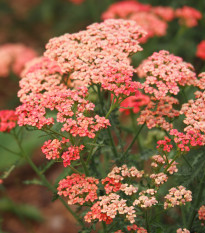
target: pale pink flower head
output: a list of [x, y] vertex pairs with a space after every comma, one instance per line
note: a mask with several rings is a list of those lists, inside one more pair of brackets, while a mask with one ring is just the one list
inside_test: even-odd
[[181, 229], [183, 228], [178, 228], [180, 229], [177, 229], [176, 233], [190, 233], [190, 231], [185, 228]]
[[58, 38], [52, 38], [46, 46], [47, 50], [44, 55], [56, 61], [63, 72], [71, 74], [73, 80], [81, 81], [83, 85], [88, 86], [86, 85], [100, 84], [103, 89], [113, 92], [116, 96], [123, 95], [129, 96], [131, 94], [136, 92], [140, 85], [138, 82], [133, 82], [132, 77], [134, 69], [130, 64], [129, 55], [142, 50], [139, 44], [139, 40], [145, 33], [134, 21], [117, 19], [119, 20], [110, 19], [100, 23], [95, 23], [87, 27], [87, 30], [81, 31], [79, 33], [71, 34], [66, 34]]
[[10, 132], [11, 129], [15, 128], [17, 124], [17, 120], [18, 118], [14, 110], [1, 110], [0, 113], [0, 132]]
[[205, 40], [202, 40], [197, 46], [196, 56], [202, 59], [203, 60], [205, 60]]
[[198, 19], [199, 21], [202, 17], [202, 16], [201, 12], [197, 10], [194, 8], [188, 6], [184, 6], [181, 8], [176, 10], [175, 15], [180, 19], [179, 23], [188, 27], [194, 27], [198, 25]]
[[7, 77], [11, 71], [18, 76], [19, 76], [24, 67], [26, 63], [32, 59], [37, 56], [36, 52], [32, 49], [22, 44], [5, 44], [1, 46], [0, 47], [0, 58], [1, 56], [0, 65], [0, 77]]
[[196, 75], [193, 67], [190, 63], [184, 62], [182, 58], [169, 53], [168, 51], [162, 50], [158, 52], [155, 52], [149, 57], [141, 63], [141, 64], [136, 70], [136, 71], [140, 78], [145, 77], [146, 80], [143, 84], [143, 88], [145, 92], [155, 96], [158, 100], [165, 96], [169, 93], [172, 94], [177, 95], [180, 90], [178, 87], [188, 85], [193, 85], [196, 79]]
[[97, 199], [97, 191], [98, 189], [97, 184], [99, 183], [98, 179], [96, 179], [92, 177], [85, 177], [84, 173], [82, 175], [76, 174], [75, 173], [71, 175], [60, 181], [57, 189], [58, 191], [58, 195], [63, 196], [68, 198], [68, 203], [69, 205], [78, 204], [82, 205], [86, 202], [95, 202], [93, 201]]

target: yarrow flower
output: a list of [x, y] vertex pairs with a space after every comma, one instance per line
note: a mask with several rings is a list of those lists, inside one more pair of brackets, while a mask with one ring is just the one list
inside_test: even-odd
[[179, 22], [183, 25], [184, 25], [191, 28], [192, 27], [194, 27], [198, 25], [198, 19], [199, 21], [202, 17], [202, 16], [201, 12], [197, 10], [194, 8], [188, 6], [184, 6], [181, 8], [176, 10], [175, 14], [180, 20]]
[[199, 220], [200, 220], [203, 222], [200, 224], [204, 226], [205, 220], [205, 205], [203, 205], [199, 208], [198, 212], [198, 216]]
[[165, 209], [179, 205], [185, 205], [187, 201], [188, 202], [191, 202], [192, 200], [192, 192], [190, 190], [186, 190], [186, 188], [182, 186], [178, 186], [177, 188], [171, 188], [169, 191], [169, 195], [168, 193], [165, 197], [164, 208]]
[[45, 56], [52, 60], [56, 60], [63, 73], [71, 74], [70, 77], [71, 81], [78, 80], [82, 81], [83, 85], [99, 84], [104, 89], [113, 92], [116, 96], [123, 95], [128, 96], [133, 93], [134, 95], [140, 86], [140, 83], [132, 81], [133, 69], [128, 58], [131, 53], [135, 53], [143, 49], [139, 46], [139, 40], [145, 33], [134, 21], [128, 20], [118, 20], [110, 19], [112, 20], [107, 20], [102, 23], [95, 23], [87, 27], [87, 30], [81, 31], [79, 33], [71, 34], [66, 34], [58, 38], [52, 38], [46, 46]]
[[146, 77], [146, 80], [142, 85], [145, 92], [155, 96], [158, 100], [167, 95], [168, 93], [176, 95], [180, 92], [179, 86], [194, 85], [196, 79], [196, 75], [194, 69], [192, 65], [188, 63], [183, 61], [182, 58], [176, 56], [162, 49], [161, 51], [153, 53], [148, 59], [144, 60], [140, 66], [136, 70], [136, 71], [140, 78]]
[[190, 231], [185, 228], [181, 229], [183, 228], [178, 228], [180, 229], [177, 229], [176, 233], [190, 233]]
[[136, 205], [142, 208], [148, 208], [152, 206], [157, 204], [159, 202], [157, 201], [155, 196], [156, 192], [154, 189], [148, 189], [146, 190], [145, 190], [139, 193], [139, 198], [134, 201], [133, 203], [134, 207]]
[[99, 183], [98, 179], [96, 179], [92, 177], [87, 177], [86, 178], [84, 174], [81, 175], [77, 174], [72, 174], [71, 176], [67, 176], [66, 179], [61, 180], [57, 189], [58, 191], [58, 195], [63, 196], [68, 198], [68, 203], [69, 205], [78, 204], [82, 205], [86, 202], [92, 202], [97, 199], [97, 191], [98, 189], [97, 184]]
[[151, 174], [150, 176], [151, 180], [152, 178], [154, 182], [157, 187], [158, 187], [166, 182], [167, 182], [168, 178], [168, 176], [164, 173], [160, 172], [162, 173], [155, 174]]
[[82, 145], [78, 146], [74, 146], [70, 145], [69, 147], [65, 145], [69, 142], [69, 139], [67, 139], [63, 138], [61, 142], [57, 139], [49, 140], [45, 142], [41, 149], [42, 149], [42, 151], [46, 156], [47, 159], [57, 159], [62, 158], [63, 160], [64, 167], [65, 167], [71, 164], [71, 161], [80, 159], [80, 152], [83, 150], [84, 146]]
[[0, 132], [10, 132], [11, 130], [12, 129], [16, 127], [18, 117], [17, 116], [14, 110], [1, 110], [0, 113]]
[[164, 36], [166, 33], [167, 25], [166, 21], [171, 21], [174, 17], [174, 11], [172, 8], [159, 6], [160, 7], [152, 7], [151, 5], [145, 4], [135, 1], [122, 1], [113, 4], [102, 14], [102, 18], [105, 20], [106, 19], [117, 18], [129, 19], [133, 20], [144, 29], [147, 33], [147, 35], [146, 35], [140, 39], [140, 42], [146, 42], [148, 38], [155, 36]]
[[127, 230], [130, 231], [134, 230], [136, 233], [147, 233], [147, 230], [141, 227], [139, 227], [135, 224], [134, 224], [130, 226], [127, 226]]
[[37, 127], [40, 129], [45, 126], [54, 124], [54, 118], [50, 117], [46, 118], [47, 109], [52, 110], [50, 111], [57, 110], [56, 121], [64, 124], [60, 130], [70, 132], [75, 138], [78, 134], [81, 137], [85, 137], [94, 138], [96, 132], [104, 128], [106, 128], [110, 125], [109, 120], [104, 117], [101, 117], [97, 115], [93, 117], [87, 117], [88, 113], [94, 110], [95, 105], [90, 102], [86, 99], [88, 92], [87, 88], [82, 87], [76, 90], [65, 90], [49, 92], [45, 95], [46, 94], [37, 94], [28, 96], [25, 101], [22, 105], [18, 107], [16, 111], [19, 117], [18, 119], [18, 123], [20, 126], [25, 125], [29, 125]]
[[23, 45], [24, 44], [5, 44], [0, 46], [0, 58], [1, 56], [0, 64], [0, 77], [7, 77], [11, 71], [15, 74], [19, 76], [24, 67], [26, 63], [32, 59], [37, 56], [36, 52], [32, 49]]

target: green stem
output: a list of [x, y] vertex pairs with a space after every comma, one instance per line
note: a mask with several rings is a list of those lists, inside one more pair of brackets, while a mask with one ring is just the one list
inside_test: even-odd
[[198, 208], [201, 201], [201, 199], [203, 195], [204, 188], [205, 178], [205, 170], [204, 173], [199, 185], [199, 191], [194, 203], [193, 211], [189, 219], [188, 224], [188, 229], [191, 230], [195, 217], [197, 213], [197, 208]]
[[125, 152], [123, 156], [124, 158], [126, 156], [129, 151], [132, 147], [139, 135], [145, 124], [143, 124], [137, 132], [132, 141]]
[[[38, 168], [33, 162], [31, 159], [24, 151], [21, 144], [20, 143], [17, 136], [14, 134], [15, 139], [19, 148], [21, 152], [21, 153], [25, 159], [31, 167], [39, 177], [43, 183], [52, 193], [56, 194], [57, 191], [55, 187], [52, 186], [46, 178], [41, 172]], [[84, 226], [84, 224], [76, 214], [68, 205], [64, 200], [63, 198], [59, 196], [59, 199], [65, 207], [73, 216], [79, 223], [80, 225]]]
[[117, 157], [118, 155], [118, 151], [117, 153], [116, 147], [112, 136], [109, 126], [107, 129], [110, 140], [112, 147], [113, 154]]
[[146, 227], [147, 233], [151, 232], [150, 231], [149, 227], [148, 214], [148, 210], [146, 210], [145, 213]]
[[81, 154], [80, 156], [80, 160], [83, 167], [84, 171], [87, 177], [88, 175], [89, 177], [89, 172], [87, 168], [87, 162], [86, 164]]
[[176, 153], [176, 154], [172, 160], [166, 168], [165, 167], [164, 173], [166, 173], [170, 167], [175, 161], [179, 155], [179, 153]]
[[102, 222], [103, 230], [104, 233], [107, 233], [107, 229], [106, 224], [103, 220]]

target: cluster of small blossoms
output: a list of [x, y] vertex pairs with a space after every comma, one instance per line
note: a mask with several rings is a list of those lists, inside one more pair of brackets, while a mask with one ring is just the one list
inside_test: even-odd
[[63, 72], [71, 75], [70, 76], [71, 81], [78, 80], [82, 81], [82, 85], [100, 84], [103, 89], [113, 92], [116, 96], [123, 95], [128, 96], [135, 93], [141, 85], [139, 82], [132, 81], [132, 77], [134, 70], [130, 64], [129, 55], [142, 50], [142, 49], [139, 45], [139, 40], [145, 33], [134, 21], [128, 20], [119, 20], [110, 19], [112, 20], [107, 20], [101, 23], [95, 23], [87, 27], [87, 30], [72, 34], [66, 34], [60, 37], [51, 39], [46, 46], [47, 49], [44, 55], [56, 61]]
[[166, 157], [164, 154], [163, 156], [159, 155], [155, 155], [151, 157], [153, 158], [152, 159], [155, 161], [151, 163], [151, 166], [155, 168], [157, 168], [163, 166], [163, 167], [165, 170], [168, 165], [170, 167], [167, 170], [167, 172], [170, 174], [174, 174], [172, 173], [178, 172], [178, 170], [176, 166], [178, 163], [174, 161], [173, 163], [172, 160], [173, 159], [168, 159], [168, 162]]
[[200, 220], [203, 222], [200, 224], [204, 226], [205, 220], [205, 206], [203, 205], [199, 208], [198, 212], [198, 216], [199, 220]]
[[154, 127], [160, 127], [168, 131], [173, 128], [173, 125], [165, 118], [171, 119], [176, 117], [179, 116], [179, 111], [174, 109], [172, 105], [178, 104], [178, 100], [176, 98], [168, 96], [164, 96], [166, 97], [162, 97], [159, 101], [156, 97], [151, 97], [150, 100], [145, 109], [140, 112], [140, 116], [137, 118], [138, 124], [142, 124], [146, 123], [147, 127], [150, 129]]
[[7, 77], [10, 73], [11, 71], [15, 74], [19, 76], [23, 69], [26, 63], [32, 59], [37, 56], [36, 52], [32, 49], [21, 44], [5, 44], [1, 46], [0, 47], [0, 58], [1, 56], [0, 65], [0, 77]]
[[202, 16], [201, 12], [197, 10], [194, 8], [188, 6], [184, 6], [181, 8], [176, 10], [175, 14], [180, 20], [180, 24], [184, 25], [191, 28], [192, 27], [194, 27], [198, 25], [198, 19], [199, 21], [202, 17]]
[[196, 56], [202, 59], [203, 60], [205, 60], [205, 40], [202, 40], [197, 46]]
[[158, 99], [165, 97], [168, 93], [176, 95], [180, 92], [179, 86], [194, 85], [196, 79], [197, 79], [192, 65], [188, 63], [183, 61], [183, 59], [179, 57], [169, 53], [168, 51], [162, 50], [155, 53], [142, 62], [136, 70], [136, 71], [140, 78], [147, 78], [143, 84], [143, 88], [145, 92], [155, 96]]
[[173, 145], [171, 143], [171, 139], [165, 136], [164, 139], [165, 140], [161, 140], [157, 141], [158, 146], [156, 147], [159, 148], [166, 152], [170, 152], [173, 147]]
[[[148, 96], [143, 94], [139, 91], [137, 92], [136, 92], [134, 96], [131, 96], [127, 98], [120, 104], [120, 108], [119, 110], [120, 112], [124, 112], [127, 115], [129, 115], [132, 110], [134, 114], [138, 113], [140, 111], [140, 107], [142, 106], [146, 106], [149, 103], [150, 99]], [[131, 108], [133, 109], [128, 109], [128, 107]]]
[[[139, 227], [135, 224], [134, 224], [130, 226], [127, 226], [127, 230], [132, 232], [141, 233], [147, 233], [147, 230], [142, 227]], [[121, 230], [119, 230], [114, 233], [125, 233]]]
[[32, 60], [26, 64], [25, 68], [21, 74], [21, 78], [22, 78], [19, 83], [21, 89], [20, 89], [18, 93], [18, 97], [19, 97], [21, 102], [25, 102], [26, 98], [31, 95], [38, 94], [40, 93], [45, 95], [47, 92], [51, 92], [59, 90], [64, 90], [66, 89], [66, 85], [62, 83], [62, 72], [59, 67], [55, 61], [51, 61], [47, 58], [43, 57], [39, 57]]
[[72, 145], [68, 147], [65, 144], [69, 142], [69, 139], [67, 139], [63, 138], [61, 142], [57, 139], [49, 140], [45, 142], [41, 149], [42, 149], [42, 151], [46, 156], [46, 158], [50, 160], [51, 159], [55, 160], [56, 159], [62, 158], [63, 160], [64, 167], [65, 167], [71, 164], [71, 160], [72, 161], [80, 159], [80, 153], [83, 149], [84, 147], [83, 145], [77, 146], [72, 146]]
[[60, 131], [67, 131], [75, 137], [78, 135], [81, 137], [85, 137], [94, 138], [96, 132], [110, 125], [109, 120], [104, 117], [101, 117], [97, 115], [93, 117], [88, 117], [87, 115], [94, 110], [95, 105], [87, 100], [88, 90], [86, 87], [82, 87], [75, 90], [70, 90], [70, 89], [58, 91], [49, 92], [46, 94], [37, 94], [28, 96], [23, 104], [16, 109], [16, 113], [18, 114], [18, 123], [20, 126], [25, 125], [37, 126], [40, 130], [44, 125], [50, 125], [54, 124], [54, 117], [46, 118], [46, 110], [48, 109], [52, 111], [57, 109], [56, 121], [64, 124], [63, 125]]
[[114, 167], [110, 173], [108, 174], [106, 178], [101, 181], [104, 186], [106, 193], [108, 194], [112, 192], [116, 192], [120, 190], [124, 192], [127, 195], [132, 195], [132, 194], [137, 192], [138, 190], [138, 188], [133, 186], [134, 185], [123, 184], [122, 182], [126, 177], [133, 178], [140, 178], [143, 176], [144, 172], [145, 171], [140, 171], [136, 168], [135, 167], [131, 167], [130, 169], [125, 165], [121, 166], [123, 167]]
[[1, 110], [0, 113], [0, 132], [10, 132], [10, 130], [16, 127], [18, 117], [17, 116], [15, 113], [15, 111], [11, 110]]
[[61, 180], [57, 189], [58, 191], [58, 195], [68, 198], [68, 203], [69, 205], [78, 204], [82, 205], [86, 202], [92, 202], [98, 198], [97, 195], [97, 191], [98, 189], [97, 184], [99, 183], [98, 179], [96, 179], [92, 177], [87, 177], [86, 178], [84, 174], [81, 175], [77, 174], [72, 174], [71, 176], [67, 176], [66, 179]]
[[159, 202], [157, 201], [155, 196], [156, 192], [154, 189], [148, 189], [146, 190], [145, 190], [139, 193], [139, 198], [137, 199], [133, 202], [133, 206], [137, 206], [136, 205], [142, 208], [148, 208], [152, 206], [157, 204]]
[[176, 233], [190, 233], [190, 231], [185, 228], [181, 229], [183, 228], [178, 228], [180, 229], [177, 229]]
[[195, 100], [189, 100], [188, 103], [182, 105], [182, 107], [180, 113], [185, 115], [184, 123], [187, 125], [189, 125], [183, 130], [187, 131], [192, 130], [196, 132], [200, 132], [204, 134], [205, 132], [205, 117], [204, 113], [205, 103], [205, 92], [203, 92], [197, 91], [195, 94]]
[[161, 173], [156, 174], [152, 174], [151, 173], [150, 178], [154, 180], [155, 185], [158, 187], [166, 182], [167, 182], [168, 178], [168, 177], [165, 173], [161, 172]]
[[140, 39], [141, 42], [145, 42], [150, 38], [154, 36], [164, 36], [166, 33], [167, 26], [167, 22], [165, 21], [169, 21], [173, 20], [174, 16], [174, 10], [170, 7], [161, 7], [163, 6], [155, 7], [150, 6], [152, 5], [144, 4], [134, 1], [122, 1], [112, 4], [107, 10], [107, 11], [102, 14], [102, 18], [104, 19], [117, 18], [129, 19], [133, 20], [139, 25], [147, 32], [146, 36]]
[[192, 192], [190, 190], [186, 190], [186, 188], [182, 186], [178, 186], [177, 188], [171, 188], [169, 191], [169, 195], [168, 193], [165, 197], [164, 208], [165, 209], [179, 205], [185, 205], [187, 201], [188, 202], [191, 202], [192, 200]]
[[195, 130], [188, 130], [188, 131], [184, 133], [180, 132], [176, 129], [172, 129], [169, 134], [174, 136], [174, 140], [181, 152], [186, 151], [186, 152], [190, 151], [190, 148], [193, 147], [199, 146], [203, 146], [205, 142], [205, 139], [203, 135]]
[[131, 222], [129, 223], [133, 223], [135, 222], [134, 218], [136, 217], [135, 211], [133, 206], [127, 206], [126, 201], [127, 200], [121, 199], [120, 200], [120, 196], [114, 193], [110, 193], [112, 194], [101, 196], [99, 197], [99, 201], [98, 201], [91, 207], [91, 211], [86, 214], [84, 218], [86, 222], [90, 222], [93, 220], [97, 219], [100, 221], [104, 221], [108, 224], [110, 224], [116, 216], [117, 214], [124, 215], [125, 215], [127, 220]]

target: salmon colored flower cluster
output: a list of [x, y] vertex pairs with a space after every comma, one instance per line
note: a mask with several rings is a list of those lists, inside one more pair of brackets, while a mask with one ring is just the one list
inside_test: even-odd
[[46, 110], [48, 109], [57, 111], [56, 121], [62, 123], [61, 131], [67, 131], [75, 137], [78, 135], [81, 137], [85, 137], [94, 138], [96, 132], [110, 125], [109, 120], [104, 117], [101, 117], [97, 115], [93, 117], [87, 117], [88, 113], [94, 110], [95, 105], [87, 100], [86, 99], [88, 92], [87, 88], [82, 87], [77, 90], [70, 90], [70, 89], [58, 91], [49, 92], [45, 95], [46, 94], [37, 94], [30, 96], [28, 96], [24, 103], [15, 110], [18, 115], [18, 123], [20, 126], [25, 125], [29, 125], [37, 127], [40, 129], [45, 126], [54, 124], [54, 118], [50, 117], [46, 119]]
[[71, 164], [71, 161], [80, 159], [80, 151], [82, 151], [84, 147], [83, 145], [79, 146], [66, 146], [65, 144], [69, 142], [69, 139], [67, 139], [63, 138], [61, 142], [57, 139], [49, 140], [45, 142], [41, 149], [42, 149], [42, 151], [46, 156], [47, 159], [57, 159], [62, 158], [63, 160], [64, 167], [65, 167]]
[[164, 139], [165, 140], [161, 140], [157, 141], [157, 148], [159, 148], [166, 152], [170, 152], [173, 147], [173, 145], [171, 143], [171, 139], [165, 136]]
[[170, 7], [165, 7], [161, 6], [157, 7], [151, 7], [153, 6], [147, 4], [143, 4], [139, 2], [130, 0], [132, 1], [123, 1], [112, 4], [107, 10], [107, 11], [102, 14], [102, 18], [105, 20], [106, 19], [117, 18], [128, 19], [133, 20], [144, 29], [147, 33], [144, 37], [139, 40], [144, 43], [145, 42], [150, 38], [154, 36], [163, 36], [166, 34], [167, 26], [167, 22], [165, 21], [169, 21], [173, 20], [174, 16], [174, 10]]
[[205, 221], [205, 205], [203, 205], [199, 208], [198, 213], [198, 217], [200, 221], [202, 221], [201, 225], [205, 226], [204, 225]]
[[18, 97], [20, 98], [21, 102], [24, 102], [28, 96], [35, 94], [40, 94], [40, 93], [45, 95], [47, 92], [51, 92], [59, 90], [64, 90], [66, 89], [66, 85], [62, 82], [62, 74], [63, 74], [59, 67], [55, 61], [51, 61], [47, 58], [43, 57], [39, 57], [34, 59], [27, 63], [25, 68], [21, 74], [21, 78], [22, 78], [19, 83], [21, 89], [20, 89], [18, 93]]
[[[149, 103], [150, 99], [148, 96], [143, 94], [139, 91], [133, 96], [131, 96], [127, 98], [120, 104], [120, 108], [119, 110], [120, 112], [124, 112], [127, 115], [129, 115], [132, 110], [134, 114], [138, 113], [140, 111], [140, 107], [145, 106]], [[130, 109], [131, 108], [133, 109]]]
[[183, 228], [178, 228], [180, 229], [177, 229], [176, 233], [190, 233], [190, 231], [185, 228], [181, 229]]
[[145, 33], [134, 21], [128, 20], [117, 20], [111, 19], [101, 23], [95, 23], [87, 27], [87, 29], [74, 34], [66, 34], [60, 37], [51, 39], [47, 45], [45, 55], [51, 59], [56, 61], [63, 72], [71, 75], [71, 81], [82, 81], [82, 85], [87, 85], [98, 84], [104, 89], [112, 92], [117, 96], [121, 95], [130, 96], [131, 93], [135, 94], [141, 84], [132, 80], [132, 77], [134, 70], [130, 64], [129, 55], [142, 50], [142, 49], [139, 45], [139, 40]]
[[98, 189], [97, 184], [99, 183], [98, 179], [96, 179], [92, 177], [87, 177], [86, 178], [84, 174], [81, 175], [77, 174], [72, 174], [71, 176], [67, 176], [66, 179], [61, 180], [57, 189], [58, 191], [58, 195], [68, 198], [68, 203], [69, 205], [78, 204], [82, 205], [86, 202], [92, 202], [97, 199], [97, 191]]
[[190, 190], [186, 190], [186, 188], [182, 186], [178, 186], [177, 188], [171, 188], [169, 191], [169, 195], [168, 193], [165, 197], [164, 208], [165, 209], [179, 205], [185, 205], [187, 201], [188, 202], [191, 202], [192, 200], [192, 192]]
[[179, 22], [183, 25], [184, 25], [190, 28], [193, 27], [197, 26], [198, 24], [198, 19], [199, 21], [202, 17], [202, 16], [201, 12], [197, 10], [194, 8], [188, 6], [184, 6], [181, 8], [176, 10], [175, 14], [177, 18], [181, 19], [180, 20]]
[[147, 230], [141, 227], [139, 227], [135, 224], [134, 224], [130, 226], [127, 226], [127, 230], [129, 231], [133, 231], [131, 230], [136, 231], [136, 233], [147, 233]]
[[162, 173], [155, 174], [151, 174], [150, 176], [151, 180], [152, 178], [154, 182], [157, 187], [158, 187], [166, 182], [167, 182], [168, 178], [169, 177], [165, 174], [161, 172]]
[[165, 97], [168, 93], [176, 95], [180, 92], [179, 86], [192, 85], [196, 79], [196, 75], [193, 67], [190, 63], [184, 62], [182, 58], [169, 53], [168, 51], [162, 50], [154, 53], [148, 59], [144, 60], [140, 66], [136, 70], [136, 71], [140, 78], [147, 78], [143, 84], [143, 88], [145, 92], [155, 96], [158, 99]]
[[133, 203], [134, 206], [136, 206], [136, 205], [142, 208], [147, 208], [152, 207], [152, 206], [157, 204], [159, 202], [157, 201], [155, 196], [156, 192], [154, 189], [148, 189], [146, 190], [145, 190], [139, 193], [139, 195], [140, 195], [138, 199], [136, 199]]
[[158, 100], [156, 97], [151, 97], [150, 100], [145, 109], [140, 112], [140, 116], [137, 119], [139, 125], [146, 123], [147, 127], [150, 129], [156, 127], [160, 127], [168, 131], [173, 128], [173, 126], [169, 119], [172, 119], [178, 116], [179, 116], [179, 111], [174, 109], [173, 105], [177, 105], [178, 104], [178, 100], [176, 98], [168, 96], [165, 96]]
[[11, 130], [11, 129], [15, 128], [17, 124], [17, 120], [18, 118], [16, 114], [15, 115], [15, 111], [11, 110], [1, 110], [0, 113], [0, 132], [10, 132]]
[[9, 76], [10, 72], [12, 72], [16, 75], [19, 76], [22, 71], [23, 70], [26, 63], [32, 59], [37, 56], [36, 52], [32, 49], [22, 44], [5, 44], [0, 46], [0, 58], [1, 56], [0, 65], [0, 77], [2, 77], [4, 78]]
[[106, 195], [102, 196], [99, 197], [99, 201], [94, 204], [91, 208], [91, 211], [86, 214], [85, 216], [85, 220], [86, 222], [90, 222], [93, 220], [97, 219], [100, 221], [104, 221], [108, 224], [110, 224], [117, 215], [125, 215], [127, 220], [131, 222], [129, 223], [133, 223], [135, 222], [134, 218], [136, 217], [135, 211], [133, 206], [129, 206], [126, 204], [126, 200], [122, 199], [120, 199], [120, 196], [114, 193], [112, 193], [107, 196]]

